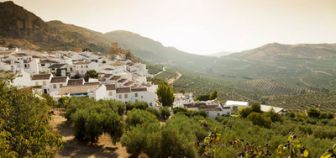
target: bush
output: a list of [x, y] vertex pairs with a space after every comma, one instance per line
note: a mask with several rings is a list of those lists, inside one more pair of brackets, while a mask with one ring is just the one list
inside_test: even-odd
[[161, 119], [166, 120], [170, 117], [170, 109], [166, 107], [162, 107], [160, 110]]
[[103, 119], [101, 115], [100, 115], [95, 111], [80, 109], [73, 114], [71, 120], [73, 121], [74, 127], [74, 134], [76, 139], [80, 141], [87, 142], [97, 142], [99, 136], [104, 132], [103, 127]]
[[248, 116], [252, 111], [252, 109], [248, 107], [246, 108], [245, 108], [241, 110], [240, 109], [239, 115], [243, 118], [249, 117]]
[[160, 111], [155, 108], [150, 108], [152, 107], [148, 108], [145, 110], [151, 113], [157, 117], [157, 119], [161, 119], [161, 116]]
[[93, 143], [97, 141], [100, 135], [105, 132], [109, 134], [110, 134], [111, 138], [114, 143], [119, 140], [120, 137], [122, 136], [123, 128], [122, 118], [115, 112], [111, 109], [107, 108], [97, 110], [99, 109], [93, 107], [93, 108], [82, 109], [78, 110], [72, 115], [71, 119], [74, 125], [74, 132], [76, 139], [77, 139], [84, 142], [89, 142]]
[[320, 114], [320, 111], [319, 110], [315, 108], [312, 108], [308, 110], [308, 116], [312, 118], [319, 118]]
[[45, 100], [49, 106], [54, 107], [58, 107], [58, 105], [56, 101], [48, 94], [43, 94], [42, 96]]
[[247, 117], [247, 118], [252, 121], [253, 124], [256, 125], [268, 128], [272, 127], [271, 126], [271, 124], [272, 122], [270, 118], [266, 117], [261, 114], [253, 112]]
[[138, 102], [130, 102], [126, 103], [126, 110], [129, 111], [134, 109], [138, 109], [145, 110], [148, 108], [148, 104], [145, 102], [140, 101]]
[[112, 109], [112, 110], [120, 115], [123, 115], [124, 114], [126, 110], [126, 106], [123, 102], [115, 100], [101, 100], [99, 101], [95, 104], [102, 106], [102, 108], [106, 108], [104, 107], [108, 108]]
[[36, 97], [29, 90], [18, 90], [9, 86], [0, 80], [0, 157], [55, 157], [58, 151], [62, 146], [62, 140], [60, 135], [53, 131], [49, 123], [50, 117], [48, 114], [50, 106], [48, 101], [44, 101]]
[[131, 157], [139, 157], [140, 154], [143, 153], [150, 157], [161, 157], [161, 143], [162, 139], [161, 134], [161, 129], [159, 123], [148, 122], [143, 124], [133, 127], [122, 136], [121, 141], [122, 145], [126, 147], [127, 151], [127, 152], [131, 154]]
[[127, 111], [126, 124], [129, 129], [130, 127], [149, 122], [158, 122], [158, 119], [151, 113], [147, 111], [135, 109], [134, 109], [128, 112]]
[[58, 106], [61, 107], [65, 108], [68, 104], [70, 99], [69, 97], [61, 97], [58, 101]]
[[323, 112], [325, 113], [321, 113], [319, 117], [321, 119], [333, 119], [334, 118], [334, 114], [330, 112]]
[[197, 96], [196, 99], [197, 100], [201, 101], [205, 101], [210, 100], [210, 95], [199, 95], [201, 96]]
[[281, 122], [282, 120], [281, 116], [273, 111], [272, 109], [271, 111], [264, 113], [265, 116], [270, 118], [272, 122]]
[[260, 113], [261, 111], [260, 103], [253, 103], [251, 106], [251, 110], [254, 112]]

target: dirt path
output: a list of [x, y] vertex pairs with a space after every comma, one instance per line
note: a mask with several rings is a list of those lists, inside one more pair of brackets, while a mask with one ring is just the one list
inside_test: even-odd
[[119, 143], [115, 145], [113, 145], [111, 139], [108, 135], [103, 134], [105, 135], [100, 136], [98, 143], [95, 145], [87, 145], [79, 142], [75, 140], [73, 134], [72, 129], [68, 123], [67, 124], [66, 119], [64, 116], [64, 111], [61, 109], [57, 109], [53, 111], [55, 111], [55, 115], [52, 115], [52, 118], [50, 122], [54, 130], [58, 131], [62, 136], [62, 138], [64, 142], [64, 146], [63, 150], [60, 151], [58, 155], [59, 158], [69, 158], [67, 157], [76, 158], [116, 158], [118, 157], [123, 158], [127, 158], [128, 154], [125, 148]]
[[159, 72], [153, 75], [154, 77], [166, 71], [166, 67], [162, 67], [162, 70]]
[[312, 86], [311, 85], [303, 80], [303, 78], [300, 78], [299, 81], [300, 81], [305, 85], [308, 87]]
[[171, 85], [176, 81], [182, 77], [182, 74], [180, 72], [176, 72], [176, 76], [173, 78], [168, 79], [167, 83], [170, 85]]

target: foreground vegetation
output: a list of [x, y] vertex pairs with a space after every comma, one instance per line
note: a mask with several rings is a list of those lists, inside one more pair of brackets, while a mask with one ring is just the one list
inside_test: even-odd
[[95, 144], [102, 134], [110, 135], [112, 143], [120, 142], [127, 150], [131, 157], [145, 156], [166, 158], [171, 157], [286, 157], [310, 157], [333, 158], [336, 153], [336, 121], [333, 114], [314, 108], [301, 113], [290, 113], [284, 116], [279, 115], [271, 111], [266, 113], [260, 112], [260, 104], [254, 104], [250, 108], [240, 111], [239, 116], [235, 117], [222, 116], [215, 119], [207, 118], [205, 113], [189, 111], [181, 108], [171, 110], [167, 107], [157, 109], [149, 107], [145, 102], [138, 102], [125, 104], [119, 101], [107, 100], [96, 101], [89, 98], [62, 98], [56, 103], [47, 96], [37, 98], [27, 91], [11, 88], [2, 83], [0, 87], [1, 107], [0, 130], [0, 157], [54, 157], [62, 145], [60, 136], [52, 131], [48, 123], [49, 117], [48, 113], [50, 106], [55, 106], [65, 108], [66, 112], [65, 116], [72, 125], [75, 137], [80, 142], [91, 144]]
[[251, 157], [286, 157], [294, 154], [294, 157], [319, 157], [324, 154], [327, 155], [330, 148], [332, 148], [336, 141], [336, 121], [333, 115], [314, 109], [309, 110], [308, 115], [301, 113], [291, 113], [285, 116], [281, 116], [273, 112], [263, 113], [260, 110], [260, 105], [256, 104], [251, 108], [240, 112], [240, 117], [220, 117], [215, 120], [207, 118], [205, 114], [184, 110], [186, 109], [173, 109], [174, 115], [170, 116], [170, 112], [167, 108], [159, 110], [149, 107], [144, 103], [139, 102], [126, 105], [117, 101], [97, 101], [87, 98], [67, 98], [65, 105], [67, 113], [66, 115], [72, 123], [75, 130], [75, 135], [78, 140], [89, 143], [95, 143], [97, 139], [102, 133], [106, 133], [111, 136], [113, 143], [119, 141], [125, 146], [132, 157], [144, 156], [153, 157]]
[[53, 131], [49, 124], [49, 117], [48, 113], [50, 106], [45, 100], [41, 100], [31, 94], [30, 90], [24, 90], [26, 89], [19, 90], [7, 86], [6, 83], [0, 81], [0, 157], [53, 157], [62, 146], [61, 137]]

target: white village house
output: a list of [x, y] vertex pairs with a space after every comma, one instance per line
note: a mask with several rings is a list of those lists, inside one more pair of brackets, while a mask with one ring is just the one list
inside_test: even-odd
[[[25, 50], [19, 50], [11, 51], [5, 48], [2, 52], [0, 49], [0, 71], [10, 71], [16, 74], [11, 83], [12, 85], [20, 88], [29, 87], [39, 88], [41, 92], [46, 93], [56, 99], [66, 96], [87, 96], [97, 100], [102, 99], [115, 99], [124, 102], [128, 102], [143, 101], [152, 106], [158, 106], [158, 98], [156, 94], [157, 85], [155, 85], [147, 81], [147, 77], [152, 75], [149, 74], [145, 64], [135, 63], [129, 60], [112, 60], [106, 57], [100, 55], [100, 53], [84, 52], [58, 51], [50, 53]], [[82, 77], [90, 70], [95, 70], [99, 75], [97, 79], [90, 78], [87, 83]], [[81, 77], [77, 79], [71, 79], [74, 77]]]

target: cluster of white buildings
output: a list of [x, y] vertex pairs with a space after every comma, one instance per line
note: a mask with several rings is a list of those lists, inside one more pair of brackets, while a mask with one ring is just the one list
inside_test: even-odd
[[[147, 77], [151, 77], [147, 69], [145, 64], [133, 62], [128, 60], [111, 59], [98, 53], [90, 52], [56, 51], [47, 53], [27, 50], [18, 50], [0, 49], [0, 71], [10, 71], [17, 75], [11, 81], [11, 85], [21, 88], [28, 87], [32, 87], [35, 92], [40, 93], [46, 93], [56, 99], [67, 96], [86, 96], [91, 97], [97, 100], [102, 99], [113, 99], [128, 102], [143, 101], [152, 106], [158, 105], [158, 99], [156, 93], [157, 86], [147, 81]], [[98, 73], [98, 77], [94, 78], [85, 78], [85, 74], [90, 70], [94, 70]]]
[[[194, 111], [204, 111], [209, 117], [214, 118], [219, 117], [217, 116], [230, 115], [237, 114], [241, 109], [246, 108], [250, 106], [249, 102], [241, 101], [236, 101], [228, 100], [223, 104], [216, 100], [200, 101], [194, 101], [192, 93], [176, 93], [174, 102], [173, 106], [176, 107], [186, 108], [186, 109]], [[281, 114], [285, 114], [287, 111], [283, 108], [273, 106], [265, 105], [260, 105], [260, 108], [262, 112], [268, 112], [273, 110], [276, 113]]]

